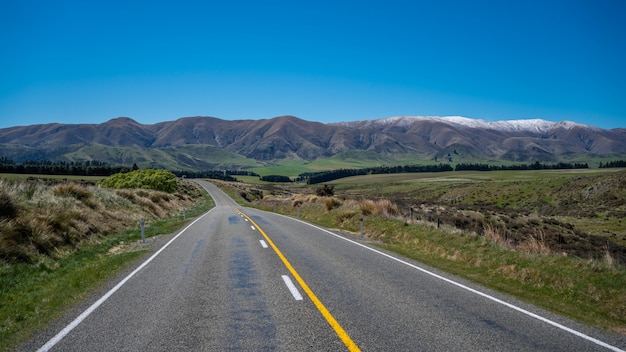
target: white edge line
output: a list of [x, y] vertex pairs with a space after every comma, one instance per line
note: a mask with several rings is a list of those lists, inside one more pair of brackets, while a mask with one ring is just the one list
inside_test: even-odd
[[282, 278], [295, 300], [303, 300], [302, 296], [291, 280], [288, 275], [282, 275]]
[[263, 248], [268, 248], [268, 247], [267, 243], [263, 240], [260, 240], [260, 243]]
[[128, 281], [154, 259], [166, 248], [189, 228], [202, 218], [210, 213], [215, 207], [188, 225], [143, 263], [94, 303], [84, 311], [73, 321], [64, 328], [45, 344], [36, 351], [39, 352], [47, 352], [59, 342], [85, 319]]
[[503, 305], [524, 314], [544, 322], [555, 327], [592, 342], [598, 345], [617, 352], [626, 352], [626, 351], [580, 332], [549, 319], [497, 298], [467, 286], [427, 270], [375, 249], [345, 237], [339, 235], [320, 227], [298, 219], [293, 218], [280, 214], [275, 214], [299, 222], [344, 240], [391, 259], [439, 279], [466, 290]]

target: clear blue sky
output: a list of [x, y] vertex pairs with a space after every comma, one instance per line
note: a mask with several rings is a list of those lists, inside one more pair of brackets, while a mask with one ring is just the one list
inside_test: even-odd
[[537, 118], [553, 121], [569, 120], [607, 128], [626, 127], [626, 0], [427, 1], [269, 0], [231, 1], [132, 1], [0, 0], [0, 127], [56, 122], [65, 123], [99, 123], [124, 115], [146, 124], [199, 115], [231, 119], [259, 119], [291, 114], [310, 121], [331, 122], [372, 119], [401, 115], [458, 115], [490, 121]]

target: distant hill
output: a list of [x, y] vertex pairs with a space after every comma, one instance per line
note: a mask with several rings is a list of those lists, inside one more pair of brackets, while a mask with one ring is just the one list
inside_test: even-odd
[[585, 157], [626, 155], [626, 128], [608, 130], [566, 121], [551, 122], [540, 119], [491, 122], [461, 117], [428, 117], [412, 116], [327, 124], [303, 120], [291, 115], [261, 120], [224, 120], [212, 117], [187, 117], [146, 126], [126, 117], [116, 118], [101, 124], [48, 124], [12, 127], [0, 129], [0, 155], [18, 162], [29, 159], [38, 160], [96, 160], [127, 164], [135, 163], [144, 166], [194, 170], [212, 168], [247, 168], [287, 159], [315, 160], [351, 151], [365, 151], [364, 155], [378, 155], [386, 160], [399, 158], [459, 162], [470, 161], [555, 162], [574, 157]]

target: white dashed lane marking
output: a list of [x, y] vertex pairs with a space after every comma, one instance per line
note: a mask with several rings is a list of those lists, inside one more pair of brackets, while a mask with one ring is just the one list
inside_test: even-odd
[[295, 300], [303, 300], [302, 296], [291, 280], [288, 275], [282, 275], [282, 278], [288, 288], [293, 296]]

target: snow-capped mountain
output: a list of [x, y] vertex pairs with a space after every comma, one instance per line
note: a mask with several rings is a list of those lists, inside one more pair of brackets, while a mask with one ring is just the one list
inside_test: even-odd
[[600, 130], [599, 128], [570, 121], [555, 122], [539, 119], [505, 120], [490, 122], [480, 119], [474, 119], [461, 116], [396, 116], [374, 120], [351, 122], [343, 122], [336, 124], [351, 128], [358, 126], [362, 127], [381, 126], [388, 126], [392, 125], [405, 127], [420, 121], [439, 122], [479, 129], [489, 129], [508, 132], [528, 132], [543, 133], [555, 128], [559, 128], [570, 129], [576, 127], [580, 127]]
[[[399, 160], [416, 159], [444, 162], [468, 162], [480, 160], [498, 160], [518, 162], [554, 162], [574, 157], [578, 160], [599, 156], [626, 157], [626, 129], [607, 130], [567, 121], [554, 122], [537, 119], [490, 122], [458, 116], [403, 116], [361, 121], [326, 124], [308, 121], [291, 116], [283, 116], [270, 119], [233, 121], [210, 117], [189, 117], [148, 125], [141, 124], [129, 118], [116, 118], [101, 124], [48, 124], [0, 129], [0, 156], [15, 160], [95, 160], [118, 164], [157, 167], [177, 167], [181, 169], [209, 169], [221, 164], [215, 160], [216, 150], [224, 156], [224, 160], [244, 160], [223, 167], [234, 168], [250, 166], [251, 159], [261, 162], [282, 159], [315, 160], [350, 151], [364, 151], [372, 157], [384, 156], [386, 160]], [[160, 155], [148, 160], [145, 155]], [[162, 160], [170, 160], [170, 164], [164, 164]]]

